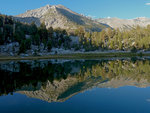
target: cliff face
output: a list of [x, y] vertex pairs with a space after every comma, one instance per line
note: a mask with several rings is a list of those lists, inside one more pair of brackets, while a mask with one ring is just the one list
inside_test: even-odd
[[76, 29], [81, 26], [85, 28], [86, 30], [93, 31], [100, 31], [108, 26], [101, 24], [93, 20], [79, 14], [74, 12], [71, 10], [61, 5], [56, 5], [54, 6], [48, 5], [45, 6], [37, 9], [31, 10], [29, 10], [22, 14], [16, 16], [15, 18], [18, 22], [19, 21], [26, 23], [30, 23], [35, 22], [37, 26], [41, 26], [39, 25], [43, 22], [45, 23], [47, 28], [48, 28], [52, 26], [54, 28], [59, 28], [57, 27], [64, 29]]

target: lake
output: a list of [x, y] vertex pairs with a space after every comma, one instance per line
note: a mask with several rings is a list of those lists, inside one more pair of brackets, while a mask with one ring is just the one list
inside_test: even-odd
[[86, 60], [39, 60], [5, 61], [1, 61], [0, 64], [0, 113], [150, 113], [150, 58], [110, 58], [108, 59]]

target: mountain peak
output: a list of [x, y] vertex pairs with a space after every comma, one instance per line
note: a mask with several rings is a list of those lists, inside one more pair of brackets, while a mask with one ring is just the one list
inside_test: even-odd
[[48, 8], [46, 9], [54, 8], [52, 9], [59, 8], [66, 8], [66, 7], [60, 4], [58, 5], [51, 5], [47, 4], [46, 6], [40, 8]]
[[52, 6], [48, 4], [44, 7], [50, 7]]
[[88, 18], [77, 13], [69, 9], [64, 6], [59, 4], [60, 5], [49, 5], [49, 4], [45, 6], [37, 9], [31, 10], [28, 11], [22, 14], [16, 16], [17, 21], [23, 22], [26, 23], [32, 23], [34, 21], [38, 27], [44, 21], [48, 29], [50, 27], [57, 28], [68, 29], [73, 30], [78, 28], [79, 27], [84, 27], [86, 30], [91, 31], [101, 31], [101, 30], [106, 28], [109, 26], [106, 26]]

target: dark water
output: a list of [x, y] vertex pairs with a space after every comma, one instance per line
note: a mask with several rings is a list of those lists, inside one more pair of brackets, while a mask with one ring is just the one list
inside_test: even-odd
[[0, 62], [0, 113], [150, 113], [150, 59], [137, 59], [112, 59], [90, 60], [50, 60], [28, 61], [22, 61]]

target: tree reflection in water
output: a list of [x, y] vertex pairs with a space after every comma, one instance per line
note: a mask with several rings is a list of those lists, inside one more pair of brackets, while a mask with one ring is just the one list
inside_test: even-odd
[[14, 94], [12, 92], [18, 92], [22, 94], [26, 94], [28, 96], [41, 99], [50, 102], [54, 101], [57, 102], [61, 102], [78, 93], [95, 87], [112, 87], [116, 88], [122, 86], [130, 85], [140, 87], [146, 87], [150, 86], [150, 60], [129, 60], [123, 59], [121, 60], [51, 60], [29, 61], [24, 61], [4, 62], [0, 62], [0, 95]]

